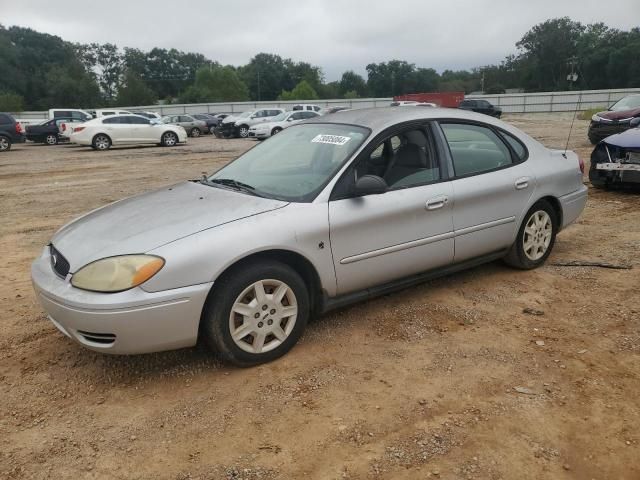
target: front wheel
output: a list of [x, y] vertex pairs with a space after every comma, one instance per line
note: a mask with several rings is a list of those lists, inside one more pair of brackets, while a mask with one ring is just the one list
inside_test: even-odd
[[195, 138], [200, 136], [201, 134], [201, 132], [199, 128], [193, 128], [190, 133], [191, 136]]
[[8, 137], [2, 136], [0, 136], [0, 151], [7, 151], [11, 149], [11, 145], [12, 145], [11, 141]]
[[245, 125], [239, 126], [238, 133], [241, 138], [247, 138], [249, 134], [249, 127]]
[[271, 134], [272, 136], [277, 134], [278, 133], [282, 131], [282, 128], [278, 127], [276, 127], [272, 130]]
[[93, 138], [92, 146], [94, 149], [102, 151], [107, 150], [111, 147], [111, 139], [106, 135], [102, 134], [98, 134]]
[[518, 232], [516, 240], [504, 260], [508, 265], [522, 269], [531, 269], [536, 268], [543, 264], [549, 256], [554, 245], [558, 227], [558, 217], [554, 209], [547, 201], [542, 200], [534, 204], [526, 214]]
[[285, 354], [295, 345], [305, 328], [309, 315], [309, 295], [306, 285], [298, 273], [288, 266], [278, 262], [262, 261], [244, 268], [233, 271], [216, 282], [216, 286], [206, 304], [201, 323], [201, 332], [206, 342], [226, 362], [239, 366], [246, 367], [271, 361]]
[[48, 134], [45, 138], [45, 143], [48, 145], [54, 145], [58, 144], [59, 140], [59, 139], [58, 135], [54, 134]]
[[165, 132], [162, 136], [161, 142], [162, 146], [169, 147], [175, 146], [178, 142], [178, 138], [176, 134], [173, 132]]

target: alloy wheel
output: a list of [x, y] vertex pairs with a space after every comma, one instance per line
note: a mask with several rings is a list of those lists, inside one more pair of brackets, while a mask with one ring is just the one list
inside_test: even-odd
[[240, 137], [244, 138], [248, 137], [249, 131], [250, 130], [246, 127], [242, 127], [239, 129], [239, 133]]
[[95, 140], [95, 147], [99, 150], [104, 150], [108, 149], [110, 145], [110, 141], [107, 137], [103, 135], [99, 135]]
[[273, 279], [258, 280], [241, 292], [233, 304], [229, 318], [229, 331], [234, 342], [238, 347], [247, 352], [257, 354], [268, 352], [282, 345], [294, 329], [298, 314], [298, 305], [296, 297], [291, 287], [282, 281]]
[[173, 146], [177, 143], [177, 139], [175, 134], [171, 133], [165, 133], [164, 136], [163, 142], [165, 146]]
[[0, 137], [0, 151], [4, 151], [9, 149], [10, 145], [8, 139], [4, 137]]
[[200, 130], [196, 128], [194, 128], [191, 132], [191, 136], [194, 137], [199, 137], [200, 135]]
[[51, 134], [46, 136], [45, 141], [48, 145], [53, 145], [57, 144], [58, 140], [56, 135]]
[[543, 210], [538, 210], [530, 216], [525, 227], [523, 237], [523, 249], [526, 256], [532, 261], [536, 261], [543, 257], [547, 251], [551, 241], [553, 229], [552, 221], [548, 213]]

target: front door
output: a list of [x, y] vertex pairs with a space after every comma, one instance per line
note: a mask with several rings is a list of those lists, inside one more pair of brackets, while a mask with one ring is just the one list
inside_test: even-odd
[[349, 191], [343, 186], [365, 175], [374, 175], [384, 178], [390, 189], [382, 194], [353, 197], [346, 194], [329, 202], [329, 214], [331, 245], [337, 281], [338, 295], [381, 284], [452, 263], [454, 250], [452, 212], [453, 190], [441, 168], [428, 130], [414, 126], [385, 139], [357, 159], [337, 185], [337, 190]]

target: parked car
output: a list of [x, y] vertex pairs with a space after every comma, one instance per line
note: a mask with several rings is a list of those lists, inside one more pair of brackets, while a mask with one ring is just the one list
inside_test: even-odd
[[326, 114], [331, 114], [336, 113], [340, 111], [349, 110], [350, 108], [346, 106], [333, 106], [331, 107], [327, 107], [324, 111], [323, 113]]
[[182, 114], [180, 115], [171, 115], [163, 117], [161, 121], [166, 124], [178, 125], [184, 128], [190, 137], [199, 137], [204, 132], [208, 130], [208, 128], [205, 122], [197, 119], [190, 115]]
[[37, 143], [44, 143], [48, 145], [56, 145], [60, 140], [60, 128], [61, 124], [65, 124], [67, 122], [71, 122], [74, 120], [69, 117], [57, 117], [59, 118], [50, 119], [35, 125], [27, 125], [25, 128], [27, 140]]
[[85, 121], [90, 120], [95, 117], [88, 112], [84, 110], [78, 109], [49, 109], [48, 114], [48, 119], [56, 119], [60, 118], [67, 119], [72, 119], [76, 121]]
[[273, 118], [285, 112], [285, 110], [281, 108], [268, 108], [266, 109], [259, 109], [254, 111], [250, 116], [238, 119], [234, 124], [236, 131], [236, 136], [243, 138], [249, 137], [249, 129], [251, 126], [270, 121]]
[[193, 114], [192, 116], [196, 119], [202, 121], [206, 123], [206, 133], [213, 133], [215, 129], [222, 120], [209, 114]]
[[25, 141], [25, 137], [23, 129], [20, 123], [15, 120], [13, 116], [8, 113], [0, 113], [0, 152], [10, 150], [13, 143], [22, 143]]
[[131, 114], [129, 115], [111, 115], [94, 119], [75, 127], [70, 137], [72, 143], [91, 146], [94, 150], [108, 150], [112, 145], [141, 144], [156, 144], [164, 146], [174, 146], [179, 143], [185, 143], [188, 135], [182, 126], [163, 123], [157, 120], [153, 120], [137, 115]]
[[630, 128], [621, 133], [612, 135], [599, 142], [592, 152], [589, 176], [591, 182], [595, 187], [604, 188], [615, 186], [640, 184], [640, 118], [634, 118], [629, 122]]
[[631, 127], [630, 123], [632, 119], [640, 117], [640, 94], [626, 96], [612, 105], [605, 111], [598, 112], [592, 116], [588, 131], [588, 138], [592, 144], [596, 144], [608, 136], [623, 132]]
[[110, 109], [96, 109], [95, 112], [94, 118], [98, 118], [111, 115], [123, 115], [132, 114], [132, 112], [126, 110]]
[[250, 127], [248, 136], [251, 138], [255, 138], [262, 140], [278, 133], [284, 129], [305, 120], [316, 117], [320, 115], [318, 112], [304, 110], [306, 111], [295, 111], [285, 112], [273, 118], [268, 122], [258, 124]]
[[156, 112], [146, 111], [136, 111], [131, 113], [145, 117], [149, 119], [155, 119], [159, 120], [162, 118], [160, 114]]
[[468, 110], [487, 115], [497, 118], [501, 117], [502, 112], [501, 108], [493, 105], [486, 100], [477, 100], [465, 99], [460, 103], [458, 107], [459, 109]]
[[319, 112], [323, 109], [319, 106], [314, 104], [297, 104], [299, 105], [295, 105], [292, 107], [292, 111], [296, 111], [303, 110], [310, 111]]
[[187, 181], [113, 203], [71, 222], [58, 231], [31, 266], [35, 294], [57, 328], [79, 344], [101, 353], [132, 354], [193, 346], [199, 337], [228, 362], [245, 367], [269, 361], [286, 353], [298, 341], [311, 315], [499, 258], [522, 270], [542, 266], [553, 248], [556, 234], [576, 220], [586, 204], [587, 190], [582, 181], [582, 164], [575, 153], [550, 150], [513, 126], [483, 115], [455, 109], [377, 108], [318, 117], [293, 126], [248, 151], [213, 174], [198, 181]]
[[236, 121], [242, 121], [246, 119], [248, 121], [255, 111], [253, 110], [249, 110], [241, 113], [237, 115], [228, 115], [224, 118], [222, 120], [216, 129], [214, 129], [214, 135], [219, 138], [234, 138], [238, 136], [236, 125], [235, 126]]

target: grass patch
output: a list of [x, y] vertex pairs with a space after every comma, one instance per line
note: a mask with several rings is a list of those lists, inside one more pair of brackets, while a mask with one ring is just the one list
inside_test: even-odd
[[577, 118], [581, 120], [590, 120], [593, 115], [601, 111], [606, 110], [607, 106], [602, 106], [604, 107], [593, 108], [583, 111], [578, 114]]

